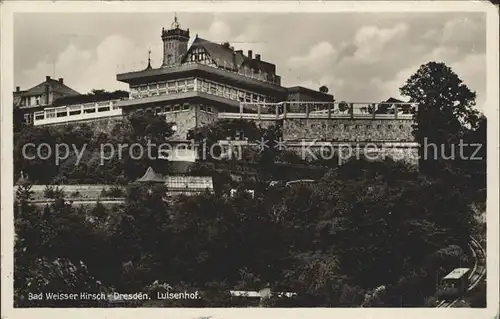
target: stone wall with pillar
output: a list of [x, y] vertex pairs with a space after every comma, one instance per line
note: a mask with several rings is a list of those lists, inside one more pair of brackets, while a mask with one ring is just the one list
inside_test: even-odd
[[294, 152], [300, 157], [308, 161], [322, 158], [327, 160], [334, 158], [338, 160], [340, 165], [351, 158], [361, 159], [365, 159], [373, 161], [382, 160], [389, 158], [398, 161], [402, 161], [412, 165], [418, 165], [418, 143], [414, 142], [375, 142], [371, 143], [333, 142], [302, 142], [286, 142], [286, 150]]
[[70, 127], [76, 129], [83, 125], [87, 125], [94, 131], [95, 135], [102, 133], [110, 133], [117, 124], [121, 123], [125, 120], [125, 116], [116, 116], [114, 117], [103, 118], [97, 119], [86, 120], [49, 124], [45, 126], [62, 128], [66, 127]]
[[283, 120], [283, 136], [284, 140], [299, 140], [303, 139], [312, 140], [316, 139], [320, 140], [337, 141], [413, 141], [412, 129], [413, 121], [408, 119], [317, 119], [313, 118], [295, 119], [287, 119]]

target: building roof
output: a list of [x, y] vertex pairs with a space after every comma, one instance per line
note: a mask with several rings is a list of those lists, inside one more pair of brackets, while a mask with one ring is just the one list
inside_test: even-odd
[[235, 71], [237, 71], [243, 67], [251, 68], [257, 71], [260, 70], [265, 73], [274, 74], [276, 70], [275, 65], [270, 63], [245, 56], [241, 50], [235, 50], [228, 43], [220, 44], [198, 37], [196, 37], [186, 55], [194, 48], [204, 48], [214, 61], [218, 67], [229, 69]]
[[403, 101], [392, 97], [389, 98], [389, 99], [382, 103], [407, 103]]
[[196, 37], [191, 46], [188, 52], [195, 48], [201, 48], [205, 49], [210, 56], [219, 67], [224, 67], [231, 70], [236, 71], [238, 70], [246, 58], [241, 52], [234, 51], [228, 46], [221, 45], [202, 38], [200, 37]]
[[96, 102], [125, 99], [129, 97], [129, 92], [118, 90], [113, 92], [99, 92], [95, 94], [92, 93], [80, 95], [74, 95], [62, 97], [57, 99], [53, 102], [53, 106], [59, 106], [77, 104], [82, 104]]
[[213, 184], [212, 177], [208, 176], [166, 176], [164, 180], [168, 190], [172, 190], [201, 191], [206, 189], [213, 190]]
[[289, 87], [287, 88], [287, 92], [292, 93], [300, 92], [316, 96], [322, 98], [328, 98], [328, 100], [332, 100], [333, 102], [334, 97], [333, 95], [326, 93], [325, 93], [311, 89], [305, 87], [299, 86], [292, 86], [294, 87]]
[[23, 108], [34, 108], [41, 107], [41, 105], [35, 105], [21, 106], [22, 100], [23, 97], [27, 97], [45, 95], [47, 85], [50, 93], [58, 93], [64, 96], [76, 96], [80, 95], [80, 93], [72, 89], [64, 84], [62, 77], [58, 80], [52, 79], [48, 76], [47, 76], [45, 81], [27, 90], [19, 90], [19, 86], [15, 89], [17, 90], [13, 92], [13, 102], [14, 106], [19, 106]]
[[80, 93], [74, 90], [67, 86], [63, 83], [57, 80], [47, 77], [45, 81], [27, 90], [16, 92], [15, 91], [16, 95], [24, 96], [28, 96], [41, 95], [45, 93], [45, 85], [48, 84], [51, 92], [55, 92], [60, 93], [67, 96], [71, 96], [80, 95]]
[[468, 268], [456, 268], [443, 278], [444, 280], [451, 279], [459, 279], [463, 276], [468, 273], [470, 269]]
[[151, 182], [164, 183], [164, 179], [153, 170], [152, 167], [148, 167], [148, 168], [144, 175], [135, 182]]

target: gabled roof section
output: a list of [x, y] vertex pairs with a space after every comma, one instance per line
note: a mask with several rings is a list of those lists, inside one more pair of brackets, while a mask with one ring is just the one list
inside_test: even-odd
[[190, 48], [184, 57], [182, 61], [184, 62], [185, 58], [193, 49], [198, 48], [203, 48], [208, 54], [214, 62], [218, 67], [228, 69], [234, 71], [238, 71], [242, 67], [246, 65], [249, 67], [254, 67], [254, 69], [258, 69], [255, 66], [259, 63], [263, 65], [270, 64], [262, 61], [254, 61], [245, 56], [242, 51], [234, 50], [228, 43], [222, 44], [215, 43], [205, 39], [198, 37], [196, 37]]
[[251, 59], [250, 59], [245, 56], [244, 55], [245, 59], [239, 67], [245, 66], [251, 69], [253, 69], [257, 71], [261, 71], [270, 74], [275, 74], [276, 72], [276, 67], [275, 65], [261, 60]]
[[186, 54], [183, 58], [183, 62], [185, 58], [194, 48], [203, 48], [211, 58], [218, 67], [229, 69], [236, 71], [243, 61], [244, 58], [242, 54], [232, 54], [235, 53], [228, 45], [227, 47], [204, 39], [197, 36]]
[[54, 79], [49, 78], [43, 82], [25, 91], [20, 94], [22, 96], [28, 96], [41, 95], [45, 93], [45, 87], [48, 83], [50, 92], [56, 92], [62, 94], [66, 96], [71, 96], [80, 95], [80, 93], [72, 89], [59, 81]]
[[389, 98], [389, 99], [384, 102], [385, 103], [407, 103], [403, 101], [392, 97]]
[[152, 167], [148, 167], [147, 171], [145, 173], [142, 177], [137, 180], [137, 182], [150, 182], [163, 183], [165, 182], [164, 179], [153, 170]]

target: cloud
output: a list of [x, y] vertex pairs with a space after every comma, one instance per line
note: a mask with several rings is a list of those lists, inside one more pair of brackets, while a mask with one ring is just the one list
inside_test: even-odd
[[391, 28], [379, 28], [376, 26], [369, 26], [361, 28], [356, 34], [355, 37], [354, 42], [358, 49], [354, 55], [354, 57], [358, 63], [372, 63], [378, 60], [381, 56], [392, 43], [401, 39], [405, 35], [408, 30], [408, 26], [405, 24], [399, 24]]
[[[237, 50], [252, 50], [254, 54], [261, 54], [261, 59], [275, 64], [285, 86], [300, 85], [314, 89], [326, 84], [338, 100], [366, 102], [384, 100], [391, 96], [399, 97], [399, 88], [420, 65], [432, 61], [442, 61], [451, 67], [478, 96], [478, 104], [484, 99], [486, 82], [486, 70], [485, 57], [486, 44], [484, 15], [476, 13], [375, 14], [361, 13], [337, 14], [205, 14], [191, 15], [184, 13], [181, 18], [184, 27], [190, 27], [193, 37], [196, 32], [203, 38], [217, 42], [229, 41]], [[80, 37], [51, 39], [53, 33], [60, 29], [58, 20], [53, 17], [47, 21], [38, 16], [23, 21], [27, 26], [15, 30], [19, 43], [15, 71], [17, 84], [24, 88], [40, 83], [46, 75], [52, 75], [51, 59], [45, 56], [56, 56], [56, 77], [65, 77], [65, 83], [83, 93], [95, 88], [124, 89], [126, 85], [116, 81], [116, 73], [145, 69], [147, 62], [147, 50], [152, 49], [152, 67], [160, 67], [162, 60], [162, 43], [157, 32], [165, 25], [164, 17], [159, 15], [154, 22], [152, 16], [131, 15], [127, 23], [135, 27], [125, 33], [119, 25], [123, 24], [123, 17], [102, 16], [96, 23], [91, 23], [83, 14], [80, 18], [74, 17], [65, 22], [66, 33], [97, 35], [95, 39]], [[48, 47], [38, 51], [29, 50], [33, 42]], [[38, 26], [34, 24], [33, 19], [39, 19]], [[33, 27], [39, 32], [34, 36]]]
[[[102, 88], [110, 90], [123, 89], [127, 88], [126, 84], [116, 81], [116, 73], [144, 69], [147, 65], [147, 48], [137, 46], [131, 41], [123, 36], [117, 35], [111, 35], [106, 38], [93, 50], [82, 50], [73, 44], [71, 44], [62, 52], [57, 57], [55, 65], [56, 76], [65, 78], [65, 83], [76, 90], [81, 93], [85, 93], [95, 88]], [[33, 69], [29, 69], [24, 72], [24, 77], [34, 80], [33, 86], [37, 84], [44, 78], [41, 74], [52, 75], [52, 65], [45, 61], [41, 61]], [[151, 46], [152, 52], [152, 62], [158, 66], [161, 62], [162, 48], [161, 44], [159, 45]]]
[[[477, 109], [483, 109], [486, 95], [485, 86], [486, 88], [486, 55], [482, 54], [470, 54], [455, 62], [447, 64], [469, 88], [470, 90], [475, 91], [481, 89], [481, 91], [477, 92], [476, 103]], [[373, 78], [370, 82], [377, 87], [381, 93], [388, 97], [393, 97], [407, 100], [407, 97], [402, 97], [399, 93], [399, 89], [406, 81], [406, 80], [418, 70], [421, 64], [416, 64], [403, 70], [402, 70], [395, 75], [392, 80], [383, 81], [378, 78]], [[437, 60], [445, 60], [449, 51], [443, 50], [441, 51], [433, 51], [428, 58], [423, 58], [422, 61], [429, 60], [430, 57], [437, 57]]]
[[212, 41], [221, 43], [226, 41], [230, 38], [231, 34], [231, 29], [229, 25], [223, 21], [216, 19], [218, 20], [213, 21], [208, 30], [208, 39], [211, 39]]
[[[478, 106], [484, 95], [486, 67], [483, 60], [486, 56], [473, 50], [474, 45], [480, 50], [481, 36], [485, 31], [476, 26], [471, 30], [463, 30], [462, 19], [453, 19], [449, 21], [443, 21], [440, 27], [429, 30], [421, 30], [420, 34], [412, 28], [422, 27], [422, 25], [398, 22], [387, 24], [383, 27], [372, 24], [358, 28], [351, 39], [343, 42], [336, 48], [331, 43], [322, 41], [312, 46], [309, 52], [289, 59], [290, 72], [286, 75], [311, 88], [315, 89], [322, 78], [323, 84], [328, 86], [335, 95], [337, 100], [348, 100], [354, 102], [382, 101], [390, 97], [400, 98], [399, 89], [420, 66], [430, 61], [443, 61], [464, 79], [471, 89], [478, 90]], [[465, 37], [462, 43], [459, 32], [464, 32]], [[290, 86], [294, 81], [287, 81]], [[477, 43], [473, 42], [475, 36]]]
[[325, 59], [331, 58], [336, 52], [333, 46], [328, 42], [322, 41], [311, 48], [309, 52], [306, 56], [294, 56], [289, 59], [288, 64], [292, 67], [307, 67], [316, 64], [321, 63]]
[[486, 54], [469, 54], [461, 60], [450, 65], [455, 72], [471, 90], [476, 91], [476, 105], [479, 110], [484, 110], [486, 98], [486, 80], [487, 76], [486, 72], [487, 68]]

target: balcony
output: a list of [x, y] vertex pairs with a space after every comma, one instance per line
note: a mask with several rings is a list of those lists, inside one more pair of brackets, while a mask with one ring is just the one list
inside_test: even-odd
[[234, 107], [238, 107], [239, 102], [230, 99], [207, 93], [195, 91], [187, 91], [189, 92], [184, 92], [169, 94], [165, 93], [161, 94], [153, 94], [149, 93], [143, 94], [139, 97], [132, 98], [128, 100], [123, 100], [118, 103], [118, 107], [126, 107], [135, 106], [158, 103], [178, 100], [185, 99], [193, 98], [197, 97], [228, 105], [230, 105]]
[[399, 119], [412, 120], [418, 106], [416, 103], [346, 103], [342, 102], [338, 103], [330, 102], [291, 102], [290, 101], [277, 103], [240, 103], [240, 112], [234, 113], [225, 112], [217, 114], [219, 118], [238, 119], [279, 120], [287, 118], [308, 119], [368, 119]]
[[273, 74], [260, 73], [256, 73], [251, 69], [246, 67], [236, 71], [230, 69], [224, 60], [224, 64], [222, 67], [217, 65], [209, 64], [203, 64], [195, 62], [187, 62], [182, 65], [190, 65], [194, 64], [201, 65], [217, 69], [223, 70], [223, 71], [235, 74], [251, 79], [271, 84], [281, 86], [281, 77], [277, 75]]
[[201, 73], [210, 74], [232, 80], [237, 83], [245, 83], [258, 87], [281, 91], [284, 93], [285, 89], [280, 86], [281, 80], [280, 76], [276, 75], [265, 75], [257, 73], [254, 73], [249, 69], [236, 72], [221, 67], [196, 63], [187, 63], [180, 65], [167, 67], [163, 67], [155, 69], [129, 72], [125, 73], [117, 74], [117, 81], [128, 83], [131, 83], [140, 79], [140, 82], [144, 82], [148, 78], [154, 78], [161, 79], [166, 76], [174, 77], [177, 75], [191, 73]]
[[94, 103], [90, 103], [79, 105], [74, 105], [46, 108], [42, 111], [36, 112], [34, 114], [34, 125], [37, 126], [42, 125], [57, 124], [69, 122], [89, 120], [119, 116], [122, 116], [122, 109], [115, 103], [119, 100], [112, 100], [114, 101], [109, 101]]

